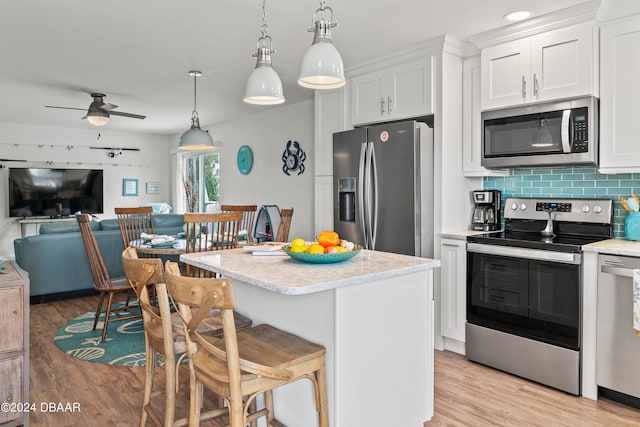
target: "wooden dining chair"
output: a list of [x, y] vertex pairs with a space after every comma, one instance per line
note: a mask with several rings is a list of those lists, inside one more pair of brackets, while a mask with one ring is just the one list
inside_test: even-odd
[[[133, 303], [131, 297], [133, 293], [128, 281], [126, 277], [111, 279], [104, 262], [98, 245], [90, 225], [90, 216], [87, 214], [77, 214], [76, 219], [79, 227], [94, 281], [94, 289], [100, 293], [93, 326], [93, 331], [97, 327], [99, 316], [103, 313], [106, 315], [103, 323], [103, 330], [101, 338], [102, 343], [105, 340], [110, 322], [114, 321], [127, 320], [140, 317], [139, 309], [139, 305]], [[115, 299], [113, 298], [117, 295], [126, 295], [126, 299], [123, 306], [114, 308]], [[106, 296], [108, 296], [106, 305], [103, 312], [103, 304]], [[111, 319], [112, 312], [116, 317]]]
[[224, 213], [238, 212], [242, 212], [243, 215], [239, 225], [239, 236], [244, 235], [243, 231], [246, 232], [246, 242], [249, 244], [253, 242], [253, 232], [256, 210], [257, 212], [257, 205], [220, 205], [220, 211]]
[[[139, 258], [135, 248], [127, 247], [122, 254], [123, 267], [130, 284], [134, 288], [139, 300], [143, 317], [146, 356], [145, 379], [140, 427], [144, 427], [149, 419], [156, 426], [174, 427], [188, 425], [188, 414], [176, 420], [175, 408], [176, 396], [179, 389], [179, 365], [188, 354], [187, 345], [183, 328], [175, 328], [164, 277], [164, 269], [160, 258]], [[158, 355], [162, 355], [164, 364], [165, 374], [164, 387], [154, 388], [154, 376], [158, 360]], [[151, 401], [153, 397], [164, 395], [164, 414], [154, 411]], [[215, 417], [228, 413], [225, 408], [208, 411], [203, 415], [203, 419]], [[149, 293], [149, 285], [154, 285], [157, 303], [153, 306]], [[221, 327], [216, 327], [218, 333], [222, 334]], [[207, 326], [213, 322], [207, 322], [206, 333], [210, 332]], [[177, 321], [181, 322], [180, 318], [176, 316]], [[219, 313], [215, 313], [219, 319]], [[213, 323], [222, 323], [218, 321]]]
[[[224, 400], [229, 410], [229, 427], [242, 427], [260, 417], [266, 416], [268, 426], [283, 425], [274, 418], [272, 389], [303, 379], [309, 379], [313, 382], [320, 427], [328, 427], [327, 392], [325, 358], [325, 348], [292, 334], [265, 324], [239, 331], [235, 330], [234, 315], [235, 303], [232, 282], [225, 278], [200, 278], [182, 277], [176, 263], [168, 261], [165, 268], [165, 276], [168, 294], [177, 304], [187, 332], [186, 338], [190, 349], [189, 361], [191, 373], [190, 398], [190, 425], [199, 425], [203, 386]], [[223, 337], [211, 337], [198, 332], [197, 327], [211, 308], [219, 308], [222, 319]], [[265, 407], [255, 411], [255, 397], [265, 392]], [[190, 345], [191, 341], [197, 343], [197, 351]]]
[[[209, 251], [232, 249], [238, 247], [238, 240], [239, 224], [242, 218], [242, 212], [234, 212], [230, 213], [184, 213], [184, 219], [186, 226], [186, 245], [185, 249], [186, 253]], [[186, 276], [197, 277], [213, 277], [215, 273], [186, 264]]]
[[278, 227], [274, 241], [277, 242], [288, 242], [289, 231], [294, 210], [293, 208], [288, 209], [284, 208], [280, 210], [280, 223]]
[[141, 233], [154, 234], [154, 229], [152, 217], [153, 209], [150, 205], [146, 207], [115, 208], [115, 212], [119, 225], [123, 241], [124, 247], [133, 246], [140, 246], [141, 242]]

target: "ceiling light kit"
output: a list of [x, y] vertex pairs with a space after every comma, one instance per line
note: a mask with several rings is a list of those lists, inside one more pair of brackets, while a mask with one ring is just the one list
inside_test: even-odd
[[528, 10], [516, 10], [518, 11], [513, 11], [504, 15], [503, 18], [504, 19], [511, 22], [515, 22], [524, 20], [528, 18], [532, 15], [532, 12]]
[[182, 150], [206, 150], [214, 147], [213, 141], [208, 131], [203, 131], [200, 127], [198, 114], [196, 106], [197, 90], [196, 85], [197, 77], [203, 76], [201, 71], [189, 71], [189, 75], [194, 77], [194, 107], [191, 119], [191, 127], [188, 131], [184, 132], [180, 138], [178, 148]]
[[276, 52], [272, 47], [272, 40], [268, 34], [268, 27], [266, 23], [266, 7], [265, 0], [262, 0], [262, 24], [260, 28], [261, 36], [258, 40], [256, 51], [252, 56], [257, 59], [255, 68], [250, 75], [247, 82], [245, 96], [243, 101], [250, 104], [263, 105], [273, 105], [280, 104], [285, 102], [281, 80], [278, 75], [272, 67], [271, 55]]
[[[333, 89], [341, 87], [345, 85], [344, 67], [341, 55], [333, 44], [331, 37], [331, 29], [339, 25], [333, 21], [333, 10], [329, 7], [325, 6], [325, 0], [320, 0], [320, 8], [315, 11], [312, 17], [313, 28], [309, 28], [309, 32], [314, 32], [314, 37], [312, 45], [306, 52], [303, 57], [300, 75], [298, 79], [298, 84], [304, 87], [314, 89]], [[329, 19], [324, 18], [327, 12], [329, 15]]]
[[[99, 93], [90, 93], [93, 100], [86, 111], [87, 113], [83, 118], [88, 120], [92, 124], [96, 126], [104, 126], [109, 122], [111, 114], [112, 115], [138, 119], [145, 119], [147, 116], [136, 114], [112, 111], [119, 106], [104, 102], [105, 94]], [[83, 108], [65, 107], [44, 105], [47, 108], [68, 109], [85, 111]]]

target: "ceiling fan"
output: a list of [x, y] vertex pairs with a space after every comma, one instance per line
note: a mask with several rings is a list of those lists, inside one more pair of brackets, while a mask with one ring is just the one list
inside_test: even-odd
[[[88, 120], [92, 124], [96, 126], [102, 126], [107, 124], [111, 115], [121, 116], [138, 119], [145, 119], [146, 116], [135, 114], [115, 111], [111, 111], [118, 107], [116, 105], [104, 102], [105, 94], [97, 93], [91, 93], [93, 100], [86, 111], [87, 113], [83, 118]], [[46, 108], [53, 108], [77, 110], [85, 111], [83, 108], [65, 107], [45, 105]]]

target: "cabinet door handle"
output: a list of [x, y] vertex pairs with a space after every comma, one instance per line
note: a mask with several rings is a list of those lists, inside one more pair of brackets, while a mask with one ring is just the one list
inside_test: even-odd
[[384, 105], [385, 103], [384, 98], [381, 98], [381, 114], [384, 115], [385, 113]]
[[391, 114], [392, 110], [391, 104], [392, 106], [392, 101], [390, 97], [388, 97], [387, 105], [388, 107], [388, 113]]
[[460, 248], [461, 246], [457, 244], [446, 243], [442, 243], [442, 246], [449, 247], [451, 247]]
[[523, 99], [526, 98], [526, 82], [524, 74], [522, 77], [521, 94]]
[[534, 96], [538, 97], [538, 82], [537, 75], [535, 74], [533, 74], [533, 92]]

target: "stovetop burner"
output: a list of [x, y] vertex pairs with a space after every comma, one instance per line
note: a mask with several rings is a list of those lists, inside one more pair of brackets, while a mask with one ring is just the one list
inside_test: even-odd
[[[505, 228], [503, 232], [482, 234], [468, 237], [467, 242], [535, 249], [550, 250], [561, 252], [581, 252], [581, 246], [610, 238], [612, 234], [613, 207], [611, 199], [558, 199], [536, 198], [506, 198], [504, 208]], [[553, 229], [554, 236], [549, 237], [543, 236], [541, 232], [548, 226]], [[550, 217], [552, 224], [548, 225]]]
[[588, 244], [603, 240], [609, 237], [579, 236], [563, 236], [545, 237], [538, 233], [515, 232], [511, 231], [502, 231], [504, 232], [482, 234], [468, 237], [467, 242], [489, 244], [512, 247], [547, 250], [551, 250], [561, 252], [567, 252], [580, 253], [582, 246]]

